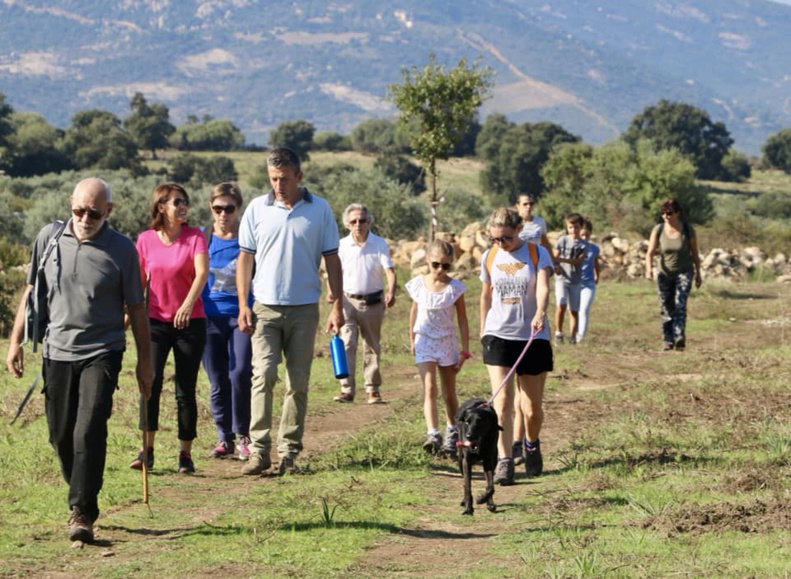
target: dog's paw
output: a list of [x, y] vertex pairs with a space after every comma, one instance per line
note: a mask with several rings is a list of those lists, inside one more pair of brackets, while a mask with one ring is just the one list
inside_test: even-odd
[[476, 499], [476, 503], [480, 505], [486, 502], [490, 501], [494, 494], [494, 489], [491, 489], [491, 490], [483, 493], [479, 495]]
[[497, 509], [496, 505], [492, 502], [491, 502], [487, 504], [487, 507], [488, 511], [493, 513], [497, 511]]

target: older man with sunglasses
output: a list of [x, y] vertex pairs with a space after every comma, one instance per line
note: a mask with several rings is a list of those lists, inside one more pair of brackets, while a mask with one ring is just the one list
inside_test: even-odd
[[[69, 537], [71, 541], [93, 542], [93, 525], [99, 514], [98, 493], [102, 487], [107, 443], [107, 422], [111, 415], [113, 395], [118, 385], [118, 377], [126, 344], [125, 307], [128, 313], [138, 354], [136, 373], [140, 394], [149, 397], [154, 375], [150, 351], [150, 328], [144, 298], [137, 251], [130, 239], [112, 229], [106, 221], [113, 207], [109, 185], [100, 179], [90, 178], [79, 182], [70, 199], [73, 216], [57, 238], [53, 233], [56, 224], [48, 224], [39, 232], [33, 245], [28, 285], [19, 307], [11, 334], [6, 364], [9, 371], [18, 378], [24, 374], [23, 340], [27, 294], [33, 290], [40, 263], [44, 265], [39, 283], [45, 283], [49, 321], [43, 340], [43, 369], [45, 405], [50, 441], [58, 455], [63, 476], [69, 486]], [[42, 257], [50, 243], [53, 251], [46, 260]]]
[[[380, 368], [380, 338], [385, 309], [394, 306], [396, 277], [386, 240], [370, 231], [374, 217], [365, 205], [351, 204], [343, 211], [343, 224], [351, 231], [349, 235], [340, 240], [338, 253], [342, 264], [344, 289], [343, 304], [345, 324], [339, 333], [344, 341], [350, 376], [340, 381], [341, 391], [334, 401], [351, 404], [354, 400], [356, 390], [355, 379], [357, 346], [360, 335], [364, 339], [363, 372], [364, 382], [369, 404], [382, 404], [380, 388], [382, 382]], [[328, 300], [335, 300], [331, 290], [328, 286]], [[387, 280], [387, 288], [384, 287], [383, 273]]]

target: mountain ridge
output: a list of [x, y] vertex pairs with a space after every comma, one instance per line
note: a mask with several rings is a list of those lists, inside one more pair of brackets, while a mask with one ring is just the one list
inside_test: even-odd
[[663, 97], [706, 108], [713, 120], [724, 120], [739, 149], [755, 155], [768, 136], [791, 122], [791, 7], [766, 0], [604, 0], [594, 3], [577, 0], [499, 0], [366, 2], [349, 0], [329, 4], [309, 1], [276, 8], [261, 0], [111, 0], [5, 0], [0, 6], [0, 89], [16, 110], [35, 110], [62, 128], [79, 109], [102, 108], [125, 117], [132, 94], [143, 91], [149, 101], [166, 103], [174, 122], [183, 123], [188, 115], [228, 117], [244, 132], [249, 142], [265, 144], [267, 132], [284, 120], [307, 119], [319, 129], [347, 132], [363, 119], [395, 115], [396, 110], [386, 99], [388, 84], [401, 81], [402, 66], [423, 66], [432, 52], [451, 68], [464, 56], [496, 70], [494, 97], [484, 105], [481, 116], [500, 111], [514, 122], [550, 120], [594, 143], [613, 139], [634, 116]]

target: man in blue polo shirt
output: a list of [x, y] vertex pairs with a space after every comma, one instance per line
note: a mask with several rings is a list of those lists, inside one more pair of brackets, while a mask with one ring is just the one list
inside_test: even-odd
[[286, 389], [276, 449], [280, 459], [277, 473], [296, 472], [295, 459], [302, 447], [313, 347], [319, 320], [319, 301], [322, 289], [319, 269], [323, 256], [331, 292], [335, 297], [326, 330], [337, 333], [344, 324], [342, 304], [343, 286], [341, 262], [338, 256], [339, 232], [329, 203], [299, 185], [303, 177], [298, 156], [289, 149], [279, 148], [272, 151], [266, 161], [272, 191], [251, 201], [244, 213], [239, 230], [240, 253], [237, 264], [237, 291], [239, 296], [249, 296], [251, 282], [254, 299], [252, 309], [244, 298], [239, 302], [239, 329], [252, 333], [253, 367], [250, 436], [252, 445], [250, 458], [242, 470], [242, 474], [259, 475], [271, 467], [271, 432], [273, 387], [277, 380], [277, 368], [283, 356], [286, 364]]

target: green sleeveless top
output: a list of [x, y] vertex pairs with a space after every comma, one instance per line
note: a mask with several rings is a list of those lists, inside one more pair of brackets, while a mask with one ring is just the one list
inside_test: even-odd
[[667, 236], [664, 229], [664, 223], [658, 224], [654, 230], [658, 232], [660, 263], [660, 270], [663, 274], [672, 276], [691, 271], [693, 270], [693, 261], [690, 246], [690, 238], [695, 236], [693, 228], [685, 222], [682, 225], [680, 237], [674, 239]]

